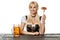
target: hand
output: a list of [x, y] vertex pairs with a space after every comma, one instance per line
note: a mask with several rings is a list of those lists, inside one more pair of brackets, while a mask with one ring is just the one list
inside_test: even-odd
[[34, 32], [34, 35], [39, 35], [39, 32]]
[[42, 17], [44, 18], [41, 19], [46, 20], [46, 15], [44, 13]]
[[14, 35], [14, 37], [19, 37], [21, 35]]

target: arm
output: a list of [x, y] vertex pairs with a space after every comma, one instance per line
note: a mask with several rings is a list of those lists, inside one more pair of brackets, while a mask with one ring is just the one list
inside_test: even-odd
[[25, 25], [26, 24], [22, 23], [21, 24], [20, 28], [21, 26], [21, 33], [24, 34], [30, 35], [34, 35], [36, 34], [32, 32], [28, 32], [23, 30]]
[[41, 25], [40, 30], [41, 33], [39, 34], [44, 34], [45, 32], [45, 24], [46, 16], [47, 15], [43, 14], [41, 23], [39, 24]]
[[43, 23], [40, 23], [40, 34], [44, 34], [45, 32], [45, 27]]
[[45, 26], [46, 15], [44, 14], [43, 14], [42, 18], [42, 22]]

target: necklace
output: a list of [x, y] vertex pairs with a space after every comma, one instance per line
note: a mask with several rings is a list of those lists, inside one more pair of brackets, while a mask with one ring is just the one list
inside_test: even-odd
[[35, 20], [35, 17], [37, 16], [31, 16], [31, 19], [34, 20]]

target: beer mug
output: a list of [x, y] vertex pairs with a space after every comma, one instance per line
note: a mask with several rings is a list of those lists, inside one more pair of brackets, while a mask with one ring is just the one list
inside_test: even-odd
[[19, 25], [13, 25], [13, 33], [14, 37], [20, 36], [20, 29]]

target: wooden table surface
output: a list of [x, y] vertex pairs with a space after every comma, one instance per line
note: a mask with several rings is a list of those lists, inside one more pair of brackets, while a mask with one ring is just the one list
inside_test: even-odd
[[20, 35], [19, 37], [15, 37], [11, 34], [0, 34], [0, 40], [60, 40], [60, 34], [46, 34], [43, 36], [39, 35], [39, 36], [27, 35]]

